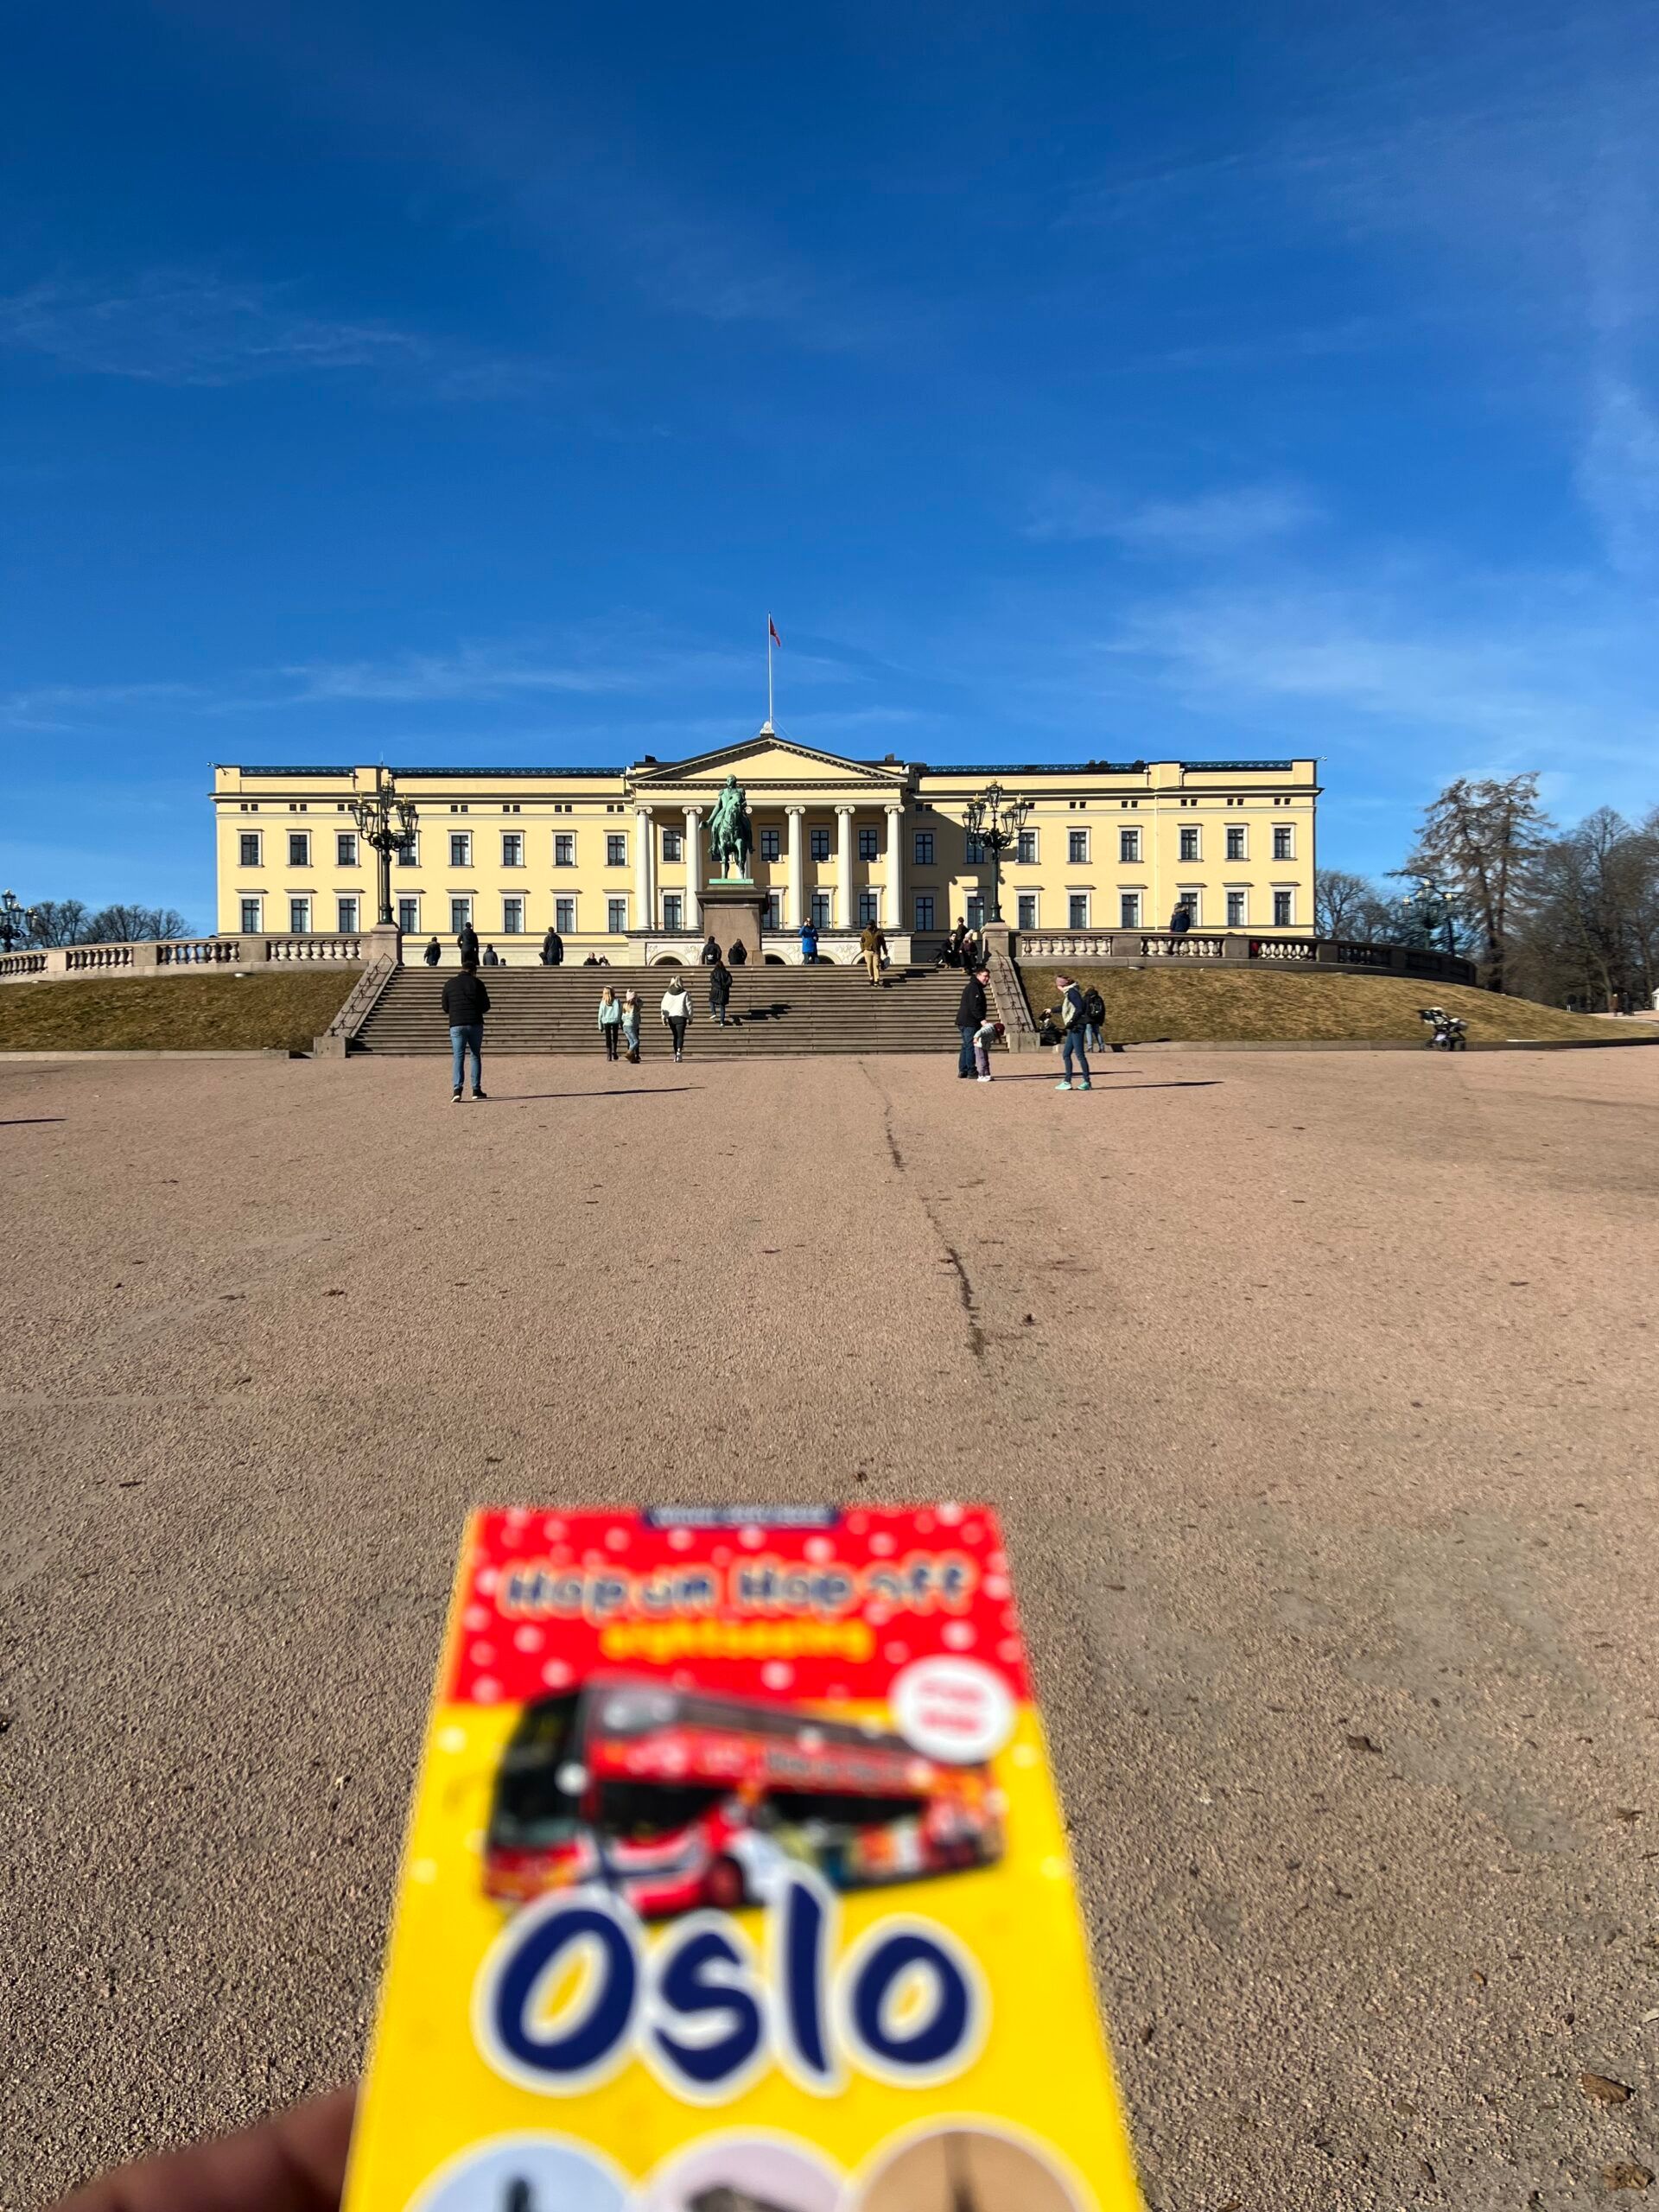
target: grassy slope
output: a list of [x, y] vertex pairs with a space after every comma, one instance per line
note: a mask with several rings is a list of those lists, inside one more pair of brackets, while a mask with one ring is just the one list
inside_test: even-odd
[[219, 1050], [269, 1047], [307, 1050], [337, 1014], [361, 971], [354, 967], [244, 977], [210, 975], [8, 985], [0, 988], [0, 1050]]
[[[1408, 1040], [1421, 1044], [1427, 1033], [1416, 1009], [1435, 1003], [1465, 1018], [1471, 1041], [1543, 1040], [1618, 1035], [1621, 1027], [1502, 995], [1382, 975], [1262, 970], [1255, 967], [1224, 972], [1188, 968], [1077, 969], [1078, 982], [1096, 983], [1107, 1007], [1106, 1035], [1113, 1040]], [[1036, 1017], [1057, 999], [1052, 969], [1026, 966], [1020, 970]]]

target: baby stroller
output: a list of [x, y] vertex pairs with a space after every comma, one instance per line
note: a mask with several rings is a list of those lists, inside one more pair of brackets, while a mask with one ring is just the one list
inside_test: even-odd
[[1431, 1050], [1462, 1051], [1466, 1049], [1466, 1023], [1464, 1019], [1437, 1007], [1419, 1008], [1420, 1019], [1431, 1027], [1431, 1033], [1425, 1041], [1425, 1048]]

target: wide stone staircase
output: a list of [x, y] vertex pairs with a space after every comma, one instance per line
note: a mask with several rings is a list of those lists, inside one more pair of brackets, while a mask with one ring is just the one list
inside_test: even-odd
[[[963, 980], [958, 972], [913, 967], [889, 969], [880, 987], [872, 988], [863, 970], [825, 964], [812, 967], [765, 966], [734, 969], [726, 1027], [718, 1027], [709, 1012], [707, 969], [632, 967], [498, 968], [481, 971], [492, 1002], [486, 1025], [486, 1054], [603, 1054], [595, 1017], [601, 988], [635, 989], [642, 1001], [641, 1050], [645, 1059], [665, 1058], [671, 1051], [659, 1003], [672, 976], [684, 975], [694, 1001], [687, 1056], [714, 1058], [773, 1055], [849, 1054], [939, 1051], [956, 1043], [954, 1019]], [[450, 1050], [441, 995], [448, 971], [412, 965], [400, 969], [349, 1046], [352, 1053], [436, 1055]]]

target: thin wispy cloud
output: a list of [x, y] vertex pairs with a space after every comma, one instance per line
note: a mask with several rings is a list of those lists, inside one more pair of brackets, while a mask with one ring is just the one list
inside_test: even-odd
[[1659, 566], [1659, 416], [1629, 381], [1611, 374], [1597, 380], [1590, 407], [1586, 445], [1577, 476], [1581, 494], [1601, 524], [1610, 561], [1630, 575], [1652, 575]]
[[1129, 504], [1113, 493], [1086, 483], [1065, 480], [1051, 484], [1026, 526], [1026, 536], [1037, 542], [1113, 541], [1134, 551], [1154, 556], [1202, 556], [1230, 554], [1299, 533], [1320, 519], [1321, 508], [1307, 491], [1295, 484], [1270, 482], [1216, 489], [1184, 498], [1165, 498]]
[[447, 397], [489, 401], [518, 396], [544, 385], [553, 372], [550, 363], [490, 354], [372, 319], [335, 320], [305, 311], [296, 285], [237, 280], [195, 270], [149, 270], [100, 283], [86, 277], [53, 277], [0, 296], [0, 348], [43, 357], [65, 372], [184, 388], [219, 388], [281, 377], [370, 372]]

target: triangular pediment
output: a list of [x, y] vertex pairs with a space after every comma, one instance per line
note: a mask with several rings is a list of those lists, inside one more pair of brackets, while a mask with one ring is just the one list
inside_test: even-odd
[[764, 728], [752, 738], [712, 752], [677, 761], [637, 764], [628, 772], [629, 787], [640, 792], [660, 787], [677, 791], [689, 785], [715, 789], [734, 773], [742, 785], [760, 791], [786, 786], [903, 791], [908, 781], [908, 770], [901, 764], [866, 764], [802, 744]]

